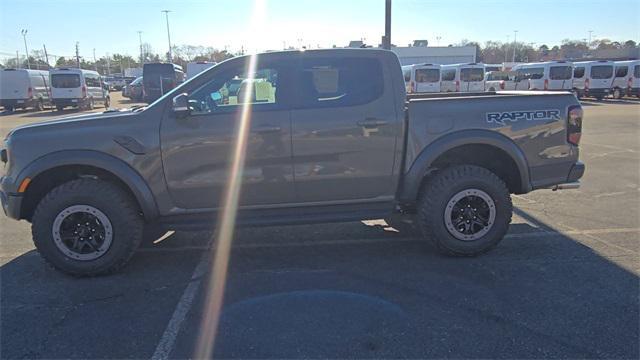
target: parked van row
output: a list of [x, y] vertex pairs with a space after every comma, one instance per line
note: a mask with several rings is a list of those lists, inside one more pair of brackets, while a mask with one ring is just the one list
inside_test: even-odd
[[600, 100], [609, 95], [619, 99], [626, 95], [640, 97], [640, 60], [614, 62], [606, 60], [580, 62], [552, 61], [533, 63], [517, 64], [509, 71], [497, 70], [497, 64], [488, 65], [472, 63], [447, 65], [429, 64], [419, 64], [403, 66], [406, 86], [409, 93], [464, 92], [515, 90], [540, 91], [571, 91], [578, 97], [592, 97]]
[[408, 93], [460, 92], [480, 92], [485, 90], [484, 87], [485, 65], [477, 63], [467, 63], [463, 64], [442, 65], [434, 64], [415, 64], [402, 67]]
[[92, 109], [99, 105], [109, 108], [110, 104], [110, 97], [108, 91], [108, 86], [104, 84], [102, 77], [95, 71], [72, 68], [57, 68], [48, 71], [21, 69], [1, 69], [0, 74], [0, 105], [7, 111], [12, 111], [17, 108], [24, 109], [32, 108], [38, 111], [48, 107], [55, 107], [59, 112], [66, 107]]

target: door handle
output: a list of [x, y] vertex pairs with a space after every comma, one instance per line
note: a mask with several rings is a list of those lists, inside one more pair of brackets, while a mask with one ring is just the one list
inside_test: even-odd
[[366, 120], [360, 121], [357, 122], [358, 126], [361, 126], [367, 128], [373, 128], [388, 125], [388, 122], [386, 121], [373, 118], [367, 118]]
[[273, 126], [262, 126], [264, 127], [259, 127], [251, 130], [251, 132], [260, 134], [275, 133], [279, 132], [281, 131], [281, 127]]

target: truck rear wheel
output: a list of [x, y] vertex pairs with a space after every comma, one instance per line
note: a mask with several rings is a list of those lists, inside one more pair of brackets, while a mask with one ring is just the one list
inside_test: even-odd
[[499, 243], [507, 232], [512, 216], [512, 204], [510, 194], [504, 182], [498, 177], [487, 169], [471, 165], [463, 165], [444, 169], [428, 182], [418, 205], [418, 221], [424, 236], [433, 241], [439, 252], [449, 255], [460, 256], [475, 256], [489, 251]]
[[104, 181], [86, 178], [68, 182], [55, 188], [44, 197], [38, 205], [32, 219], [32, 232], [34, 244], [43, 258], [56, 269], [75, 276], [96, 276], [114, 272], [127, 263], [141, 242], [143, 234], [143, 220], [135, 203], [125, 192], [113, 184]]

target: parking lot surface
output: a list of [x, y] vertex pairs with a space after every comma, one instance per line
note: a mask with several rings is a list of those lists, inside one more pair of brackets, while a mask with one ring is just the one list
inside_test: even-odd
[[[478, 258], [452, 258], [440, 256], [427, 242], [384, 226], [383, 221], [239, 229], [234, 240], [222, 317], [213, 356], [223, 358], [639, 358], [640, 186], [640, 102], [633, 100], [608, 100], [601, 102], [584, 102], [585, 116], [580, 158], [588, 166], [581, 190], [541, 191], [514, 197], [516, 216], [507, 236], [497, 249]], [[1, 356], [5, 358], [193, 358], [195, 344], [202, 330], [209, 262], [215, 249], [209, 233], [175, 233], [157, 244], [147, 241], [124, 270], [112, 276], [78, 279], [58, 273], [47, 266], [33, 248], [28, 223], [11, 221], [0, 216]], [[59, 112], [0, 114], [0, 135], [4, 136], [13, 126], [50, 119]], [[115, 106], [131, 106], [115, 93], [111, 93]]]

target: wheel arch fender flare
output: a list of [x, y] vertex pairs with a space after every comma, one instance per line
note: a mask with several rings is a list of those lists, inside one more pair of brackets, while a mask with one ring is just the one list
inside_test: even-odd
[[489, 145], [501, 150], [509, 156], [515, 163], [520, 175], [520, 188], [523, 193], [531, 191], [529, 168], [527, 160], [522, 150], [508, 137], [494, 131], [476, 129], [478, 130], [464, 130], [445, 135], [439, 138], [424, 148], [415, 159], [405, 172], [400, 195], [401, 200], [409, 202], [414, 201], [417, 197], [423, 180], [429, 173], [431, 166], [436, 159], [448, 151], [461, 146], [468, 145]]
[[146, 220], [150, 220], [158, 217], [158, 211], [155, 199], [152, 192], [143, 177], [134, 169], [128, 164], [122, 160], [113, 156], [102, 152], [91, 150], [64, 150], [45, 155], [29, 163], [19, 174], [16, 179], [16, 184], [20, 184], [25, 178], [35, 179], [39, 175], [48, 170], [64, 166], [88, 166], [100, 169], [108, 172], [112, 174], [125, 184], [133, 194]]

